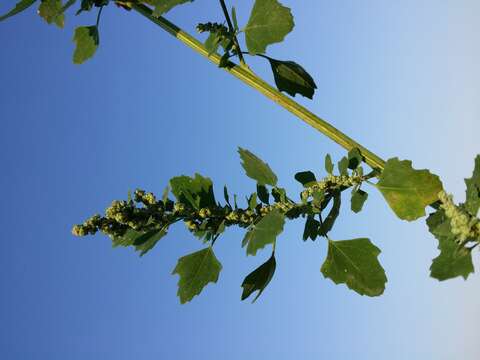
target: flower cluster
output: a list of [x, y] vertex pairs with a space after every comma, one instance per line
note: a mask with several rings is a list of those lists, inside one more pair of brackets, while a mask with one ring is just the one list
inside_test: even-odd
[[438, 196], [441, 203], [440, 207], [444, 210], [446, 216], [450, 221], [451, 231], [456, 237], [458, 243], [463, 243], [468, 240], [480, 239], [480, 223], [479, 219], [470, 215], [464, 211], [458, 206], [454, 204], [452, 195], [447, 194], [445, 191], [441, 191]]
[[[157, 199], [153, 193], [139, 189], [135, 190], [133, 197], [126, 200], [116, 200], [106, 209], [103, 217], [97, 214], [88, 219], [82, 224], [75, 225], [71, 231], [76, 236], [92, 235], [99, 231], [113, 238], [122, 236], [129, 230], [142, 233], [168, 228], [171, 224], [182, 220], [193, 234], [202, 234], [209, 233], [215, 235], [224, 227], [236, 225], [245, 229], [256, 223], [273, 210], [278, 210], [288, 218], [293, 219], [310, 214], [320, 211], [325, 207], [334, 192], [343, 190], [350, 187], [359, 185], [366, 178], [358, 175], [347, 176], [343, 175], [339, 176], [329, 175], [321, 181], [316, 182], [302, 192], [302, 203], [296, 203], [284, 196], [277, 196], [274, 203], [268, 204], [260, 203], [244, 209], [227, 205], [223, 206], [218, 204], [198, 209], [194, 208], [191, 204], [180, 201], [175, 202], [167, 198], [161, 200]], [[314, 193], [322, 191], [322, 199], [316, 198]], [[315, 197], [313, 201], [308, 201], [311, 196]]]
[[342, 175], [336, 176], [331, 174], [326, 177], [320, 181], [313, 183], [309, 184], [307, 188], [301, 193], [301, 197], [303, 201], [307, 201], [308, 199], [312, 197], [316, 194], [323, 194], [329, 191], [339, 190], [347, 188], [361, 184], [364, 179], [364, 177], [357, 175], [351, 175], [353, 176]]

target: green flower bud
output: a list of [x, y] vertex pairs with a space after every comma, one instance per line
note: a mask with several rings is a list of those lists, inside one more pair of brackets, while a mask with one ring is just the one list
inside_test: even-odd
[[211, 216], [211, 213], [210, 209], [206, 208], [203, 208], [199, 210], [199, 217], [204, 218], [204, 219], [210, 216]]

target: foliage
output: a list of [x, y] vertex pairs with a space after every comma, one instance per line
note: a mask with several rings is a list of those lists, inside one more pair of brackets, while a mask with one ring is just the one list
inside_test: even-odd
[[[152, 250], [166, 234], [174, 223], [183, 222], [191, 233], [205, 244], [203, 249], [180, 258], [172, 274], [179, 274], [178, 293], [181, 304], [190, 301], [210, 283], [217, 283], [222, 266], [213, 251], [215, 241], [233, 225], [246, 230], [242, 243], [248, 255], [254, 256], [271, 244], [271, 254], [267, 261], [247, 275], [242, 284], [242, 301], [257, 292], [253, 302], [265, 291], [276, 270], [276, 244], [287, 220], [304, 219], [303, 241], [325, 238], [329, 247], [320, 272], [336, 284], [343, 284], [360, 295], [379, 296], [384, 292], [387, 279], [379, 260], [380, 250], [367, 238], [337, 241], [330, 238], [342, 209], [341, 205], [345, 190], [350, 189], [350, 210], [358, 214], [369, 199], [363, 185], [370, 185], [379, 190], [396, 216], [410, 222], [426, 215], [425, 209], [430, 206], [435, 210], [426, 218], [428, 228], [438, 241], [440, 253], [433, 261], [430, 269], [432, 278], [444, 280], [462, 276], [465, 280], [474, 270], [471, 253], [480, 242], [480, 155], [476, 157], [473, 175], [466, 180], [466, 201], [457, 205], [444, 190], [440, 179], [429, 171], [414, 169], [411, 161], [394, 158], [384, 161], [280, 92], [293, 96], [297, 94], [312, 99], [317, 86], [312, 76], [296, 61], [275, 59], [265, 53], [270, 46], [283, 41], [294, 28], [294, 19], [291, 11], [278, 0], [255, 0], [245, 27], [239, 25], [235, 8], [228, 11], [224, 0], [219, 0], [223, 19], [197, 24], [197, 31], [208, 35], [203, 46], [190, 36], [184, 42], [204, 55], [208, 55], [221, 68], [242, 72], [240, 78], [310, 124], [315, 123], [320, 131], [342, 145], [349, 152], [335, 166], [330, 155], [325, 156], [325, 175], [318, 180], [313, 171], [302, 171], [294, 174], [302, 189], [298, 200], [294, 201], [278, 183], [278, 178], [268, 164], [248, 150], [239, 147], [239, 153], [246, 175], [255, 181], [255, 191], [247, 199], [245, 207], [239, 207], [236, 194], [231, 198], [226, 185], [223, 190], [224, 205], [216, 199], [212, 180], [199, 174], [192, 177], [183, 175], [172, 178], [161, 198], [138, 188], [127, 200], [113, 201], [103, 216], [96, 214], [72, 229], [73, 234], [79, 236], [92, 235], [100, 231], [111, 238], [113, 246], [132, 247], [142, 256]], [[78, 4], [76, 15], [96, 11], [96, 24], [75, 28], [73, 39], [75, 43], [73, 63], [81, 64], [93, 57], [99, 45], [102, 8], [113, 4], [125, 11], [135, 10], [179, 38], [181, 30], [161, 16], [177, 6], [189, 3], [194, 0], [67, 0], [20, 0], [12, 9], [0, 17], [2, 21], [25, 10], [38, 3], [38, 15], [49, 24], [64, 28], [67, 9]], [[247, 65], [244, 55], [260, 57], [268, 62], [278, 91], [265, 84]], [[364, 173], [364, 164], [371, 167], [368, 173]], [[231, 60], [237, 57], [238, 65]]]

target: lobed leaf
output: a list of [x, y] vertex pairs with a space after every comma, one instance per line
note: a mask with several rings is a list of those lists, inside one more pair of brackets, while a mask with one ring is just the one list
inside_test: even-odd
[[184, 204], [189, 205], [196, 209], [216, 206], [215, 196], [214, 196], [212, 180], [197, 173], [194, 177], [184, 176], [178, 176], [171, 179], [170, 184], [172, 192], [178, 201]]
[[245, 300], [247, 298], [256, 291], [259, 291], [251, 303], [255, 302], [262, 293], [273, 277], [276, 267], [276, 262], [275, 257], [273, 252], [271, 257], [264, 263], [248, 275], [246, 277], [241, 285], [243, 289], [241, 300]]
[[84, 26], [80, 27], [77, 27], [75, 31], [73, 41], [77, 44], [73, 56], [73, 62], [76, 64], [81, 64], [92, 57], [95, 53], [98, 47], [99, 43], [99, 34], [97, 26]]
[[212, 248], [210, 247], [204, 249], [182, 257], [178, 260], [177, 264], [172, 273], [173, 274], [178, 274], [180, 277], [178, 284], [178, 290], [177, 294], [180, 298], [180, 302], [183, 304], [191, 300], [194, 296], [199, 295], [205, 286], [211, 282], [216, 283], [218, 279], [222, 266], [215, 256]]
[[263, 162], [262, 160], [248, 150], [239, 147], [238, 151], [240, 155], [242, 162], [242, 166], [245, 171], [247, 176], [257, 181], [258, 184], [263, 185], [268, 185], [275, 186], [277, 183], [277, 176], [273, 172], [267, 163]]
[[274, 209], [266, 215], [247, 232], [242, 243], [242, 246], [247, 246], [247, 255], [251, 255], [255, 256], [258, 250], [263, 249], [266, 245], [274, 243], [277, 237], [283, 230], [285, 220], [285, 216], [281, 212], [276, 209]]
[[321, 268], [321, 271], [325, 278], [329, 278], [336, 284], [344, 283], [351, 289], [361, 295], [374, 296], [380, 296], [384, 291], [387, 280], [385, 273], [377, 258], [381, 251], [366, 238], [337, 241], [328, 240], [328, 253], [325, 261]]
[[49, 24], [55, 23], [58, 27], [63, 28], [65, 19], [63, 12], [62, 0], [42, 0], [41, 4], [40, 4], [38, 12], [41, 17]]
[[376, 186], [380, 191], [391, 208], [400, 219], [411, 221], [415, 220], [425, 215], [425, 207], [433, 203], [438, 200], [438, 194], [442, 189], [442, 184], [438, 176], [432, 174], [427, 170], [416, 170], [412, 168], [412, 162], [408, 160], [401, 161], [397, 158], [393, 158], [388, 160]]
[[431, 277], [441, 281], [461, 276], [466, 280], [470, 274], [474, 272], [474, 267], [472, 261], [471, 250], [457, 244], [455, 240], [455, 236], [451, 231], [450, 221], [445, 215], [445, 211], [441, 209], [431, 214], [430, 214], [426, 221], [430, 231], [436, 238], [439, 242], [438, 248], [440, 253], [432, 262], [430, 269], [431, 273]]
[[281, 42], [288, 33], [292, 31], [294, 24], [293, 17], [289, 8], [286, 7], [276, 0], [256, 0], [253, 7], [249, 20], [244, 30], [245, 34], [246, 43], [248, 50], [252, 55], [265, 53], [266, 47], [271, 44]]
[[154, 6], [153, 16], [154, 14], [154, 16], [158, 17], [169, 11], [173, 8], [179, 5], [184, 4], [188, 2], [193, 2], [193, 0], [150, 0], [149, 3]]

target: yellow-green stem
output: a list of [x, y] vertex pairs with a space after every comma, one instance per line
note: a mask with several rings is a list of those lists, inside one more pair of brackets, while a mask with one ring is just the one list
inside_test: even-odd
[[[263, 94], [299, 118], [325, 135], [340, 145], [348, 151], [354, 148], [358, 148], [364, 157], [367, 164], [376, 169], [383, 170], [385, 164], [384, 160], [349, 137], [290, 98], [283, 94], [256, 75], [245, 66], [241, 66], [231, 63], [230, 66], [224, 69], [245, 83]], [[157, 17], [153, 16], [152, 11], [149, 7], [136, 3], [130, 3], [133, 9], [157, 25], [200, 54], [207, 58], [218, 66], [221, 57], [215, 53], [210, 55], [204, 45], [192, 36], [161, 16]]]

